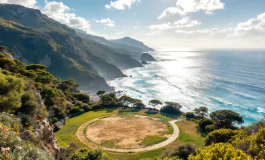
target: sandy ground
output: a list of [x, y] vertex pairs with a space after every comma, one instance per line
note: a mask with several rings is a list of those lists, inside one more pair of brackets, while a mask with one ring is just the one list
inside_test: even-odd
[[114, 146], [120, 148], [139, 148], [144, 147], [143, 143], [142, 143], [144, 139], [148, 136], [163, 136], [168, 129], [167, 125], [165, 123], [161, 122], [157, 119], [151, 119], [150, 117], [140, 116], [133, 116], [125, 117], [114, 116], [106, 118], [97, 121], [87, 127], [86, 137], [92, 141], [99, 145], [107, 141], [114, 142]]
[[103, 147], [95, 144], [88, 140], [83, 133], [84, 133], [84, 128], [85, 130], [86, 126], [103, 118], [104, 117], [100, 117], [93, 119], [82, 124], [78, 129], [76, 133], [77, 138], [83, 143], [87, 146], [92, 149], [96, 149], [100, 148], [103, 150], [115, 152], [131, 153], [136, 152], [142, 152], [149, 151], [164, 147], [175, 141], [178, 138], [179, 134], [179, 129], [177, 125], [175, 123], [184, 119], [181, 119], [169, 121], [170, 124], [173, 128], [173, 134], [166, 140], [160, 143], [150, 146], [141, 148], [131, 149], [122, 149]]

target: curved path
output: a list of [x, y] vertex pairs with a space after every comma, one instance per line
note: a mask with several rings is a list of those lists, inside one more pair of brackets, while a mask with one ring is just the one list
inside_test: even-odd
[[170, 124], [173, 128], [173, 134], [166, 140], [160, 143], [150, 146], [142, 148], [132, 149], [119, 149], [103, 147], [95, 144], [87, 139], [84, 134], [84, 129], [85, 129], [87, 125], [103, 118], [106, 118], [104, 117], [99, 117], [86, 122], [79, 127], [76, 134], [77, 138], [91, 149], [96, 149], [100, 148], [103, 150], [117, 152], [140, 152], [153, 150], [164, 147], [171, 143], [176, 139], [178, 138], [179, 134], [179, 129], [177, 125], [175, 123], [182, 120], [183, 119], [169, 121]]

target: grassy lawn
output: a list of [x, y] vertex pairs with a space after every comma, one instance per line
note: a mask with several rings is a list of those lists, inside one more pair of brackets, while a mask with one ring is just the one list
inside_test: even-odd
[[99, 145], [106, 147], [111, 148], [113, 148], [115, 145], [113, 140], [112, 140], [107, 140], [103, 142]]
[[[69, 119], [66, 121], [66, 125], [62, 129], [55, 133], [57, 139], [61, 147], [67, 147], [69, 144], [74, 143], [76, 144], [78, 148], [84, 148], [88, 147], [78, 140], [75, 134], [80, 125], [92, 119], [103, 116], [106, 116], [110, 114], [131, 115], [135, 114], [142, 115], [146, 115], [162, 119], [164, 121], [169, 121], [173, 119], [157, 113], [146, 112], [146, 110], [137, 110], [129, 111], [131, 110], [122, 111], [118, 109], [111, 109], [107, 110], [101, 109], [103, 110], [91, 111], [83, 114]], [[197, 131], [197, 126], [196, 122], [183, 120], [183, 121], [176, 122], [180, 129], [180, 135], [178, 139], [174, 142], [167, 146], [162, 148], [150, 151], [137, 153], [122, 153], [110, 152], [104, 151], [110, 156], [116, 159], [125, 159], [132, 160], [144, 158], [152, 158], [158, 156], [162, 156], [171, 148], [175, 148], [182, 144], [188, 143], [192, 143], [200, 146], [204, 145], [204, 139]], [[145, 145], [149, 145], [161, 142], [161, 141], [166, 140], [162, 137], [156, 136], [150, 136], [145, 139]], [[111, 147], [114, 144], [111, 142], [107, 142], [103, 145]], [[172, 132], [172, 128], [169, 128], [168, 132]]]
[[143, 141], [144, 146], [150, 146], [161, 142], [166, 140], [167, 138], [166, 137], [156, 136], [147, 136]]
[[162, 148], [154, 150], [151, 151], [135, 153], [121, 153], [111, 152], [107, 152], [105, 150], [105, 154], [106, 153], [111, 157], [119, 160], [134, 160], [146, 158], [153, 158], [159, 156], [163, 156], [164, 152], [165, 152], [166, 148]]
[[102, 116], [115, 113], [115, 111], [103, 110], [97, 110], [95, 111], [91, 111], [75, 117], [71, 118], [67, 120], [65, 125], [60, 130], [55, 133], [56, 137], [58, 140], [60, 146], [63, 147], [69, 147], [67, 146], [71, 143], [75, 143], [78, 147], [78, 148], [82, 148], [87, 147], [82, 143], [81, 143], [75, 135], [76, 132], [80, 125], [81, 125], [89, 120]]
[[183, 120], [176, 123], [179, 127], [180, 131], [180, 134], [177, 140], [178, 142], [191, 143], [199, 146], [203, 146], [204, 144], [204, 137], [201, 136], [197, 130], [197, 125], [196, 123], [192, 121]]

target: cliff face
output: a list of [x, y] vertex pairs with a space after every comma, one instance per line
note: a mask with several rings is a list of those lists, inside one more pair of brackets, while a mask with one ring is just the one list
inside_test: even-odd
[[112, 90], [106, 83], [105, 79], [109, 80], [125, 76], [120, 69], [127, 69], [137, 67], [143, 67], [140, 63], [127, 54], [122, 53], [105, 45], [99, 43], [87, 37], [77, 35], [74, 30], [49, 18], [38, 10], [26, 8], [21, 6], [15, 5], [0, 4], [0, 34], [1, 44], [16, 52], [16, 58], [26, 63], [40, 63], [46, 65], [48, 71], [62, 79], [74, 78], [76, 82], [80, 84], [82, 89], [95, 91], [100, 90]]
[[[100, 77], [97, 70], [90, 64], [77, 55], [72, 54], [73, 51], [64, 47], [61, 47], [53, 41], [53, 39], [47, 35], [29, 28], [25, 27], [21, 25], [11, 21], [7, 21], [3, 19], [0, 19], [0, 38], [2, 41], [1, 45], [4, 45], [16, 52], [16, 58], [23, 62], [28, 63], [41, 63], [47, 65], [48, 69], [47, 70], [56, 76], [60, 77], [62, 79], [74, 78], [80, 84], [82, 89], [98, 90], [99, 89], [110, 90], [110, 88], [105, 82], [104, 78]], [[115, 68], [120, 75], [117, 75], [118, 78], [122, 73], [118, 70], [120, 69]], [[67, 56], [68, 53], [72, 56]], [[82, 63], [83, 65], [78, 64]]]
[[141, 57], [141, 60], [144, 61], [157, 61], [155, 58], [148, 53], [143, 53]]

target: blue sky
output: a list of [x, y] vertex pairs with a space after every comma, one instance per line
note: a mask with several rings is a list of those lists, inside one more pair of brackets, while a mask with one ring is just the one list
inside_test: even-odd
[[154, 48], [265, 48], [265, 0], [63, 0], [59, 1], [55, 0], [0, 0], [0, 3], [11, 3], [20, 4], [29, 7], [40, 9], [43, 13], [56, 20], [75, 28], [82, 29], [88, 33], [103, 36], [109, 39], [120, 38], [125, 36], [129, 36], [140, 40]]

